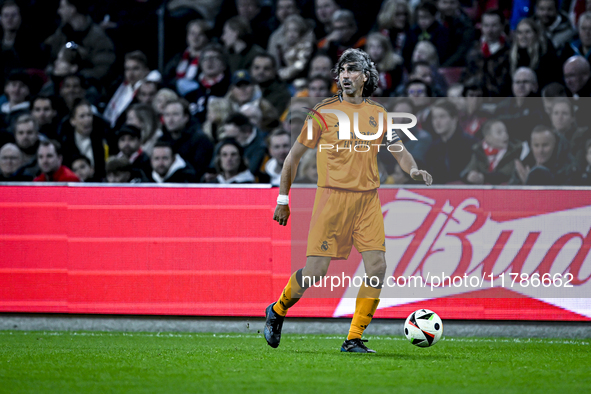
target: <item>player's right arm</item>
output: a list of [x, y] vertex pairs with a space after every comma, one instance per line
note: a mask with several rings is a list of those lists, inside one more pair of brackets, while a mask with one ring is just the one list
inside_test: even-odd
[[[302, 156], [309, 148], [296, 140], [283, 164], [280, 185], [280, 195], [288, 196], [290, 190], [297, 173], [297, 169]], [[281, 225], [285, 226], [290, 215], [289, 205], [285, 205], [277, 204], [274, 214], [273, 220], [277, 221]]]

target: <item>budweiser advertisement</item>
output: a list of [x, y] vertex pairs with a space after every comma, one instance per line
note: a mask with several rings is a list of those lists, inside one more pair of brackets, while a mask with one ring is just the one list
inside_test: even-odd
[[[0, 195], [0, 312], [38, 312], [228, 316], [263, 316], [266, 305], [278, 298], [292, 271], [305, 265], [307, 237], [315, 189], [300, 187], [291, 190], [292, 222], [285, 228], [272, 221], [278, 189], [267, 187], [237, 188], [187, 187], [39, 186], [3, 186]], [[589, 247], [591, 243], [591, 190], [544, 190], [437, 188], [381, 188], [379, 193], [384, 219], [388, 268], [377, 318], [403, 318], [418, 307], [429, 307], [445, 319], [585, 320], [591, 320]], [[305, 297], [289, 312], [292, 317], [336, 317], [352, 315], [359, 280], [364, 272], [360, 254], [353, 249], [348, 259], [332, 263], [325, 281], [310, 288]]]

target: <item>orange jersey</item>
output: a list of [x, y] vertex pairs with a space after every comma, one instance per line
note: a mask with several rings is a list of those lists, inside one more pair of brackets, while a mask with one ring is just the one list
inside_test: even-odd
[[[297, 140], [310, 149], [317, 148], [317, 159], [318, 187], [335, 188], [353, 191], [366, 191], [376, 189], [380, 186], [377, 158], [379, 149], [386, 149], [387, 140], [386, 135], [387, 113], [383, 106], [367, 98], [360, 104], [353, 104], [343, 100], [339, 95], [324, 100], [313, 108], [322, 116], [328, 126], [328, 130], [317, 114], [313, 115], [319, 120], [321, 125], [309, 115]], [[321, 112], [328, 109], [335, 109], [344, 112], [349, 118], [350, 127], [348, 131], [349, 139], [339, 139], [339, 124], [337, 115]], [[378, 132], [380, 115], [383, 120], [383, 136], [371, 141], [359, 139], [354, 132], [354, 113], [358, 113], [358, 131], [364, 135], [373, 135]], [[308, 139], [308, 119], [312, 119], [312, 136]], [[399, 141], [398, 135], [394, 133], [392, 142]]]

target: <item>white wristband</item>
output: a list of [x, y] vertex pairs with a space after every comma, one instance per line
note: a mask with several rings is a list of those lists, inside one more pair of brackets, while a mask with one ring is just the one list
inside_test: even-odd
[[287, 195], [283, 195], [279, 194], [277, 198], [277, 204], [280, 205], [289, 205], [289, 196]]

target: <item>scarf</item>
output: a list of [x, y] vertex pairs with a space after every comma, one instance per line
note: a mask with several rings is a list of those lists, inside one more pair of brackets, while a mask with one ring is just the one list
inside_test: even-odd
[[497, 52], [504, 46], [506, 42], [506, 38], [502, 35], [501, 35], [498, 42], [489, 44], [487, 41], [483, 40], [481, 46], [481, 51], [485, 59], [489, 57]]
[[487, 158], [489, 163], [488, 170], [490, 172], [494, 171], [500, 161], [508, 149], [505, 148], [500, 150], [496, 148], [491, 147], [486, 141], [482, 141], [482, 147]]
[[177, 79], [188, 79], [192, 80], [196, 77], [198, 69], [199, 62], [199, 58], [196, 57], [194, 58], [191, 57], [188, 49], [184, 51], [181, 60], [177, 66], [176, 71], [176, 75]]

